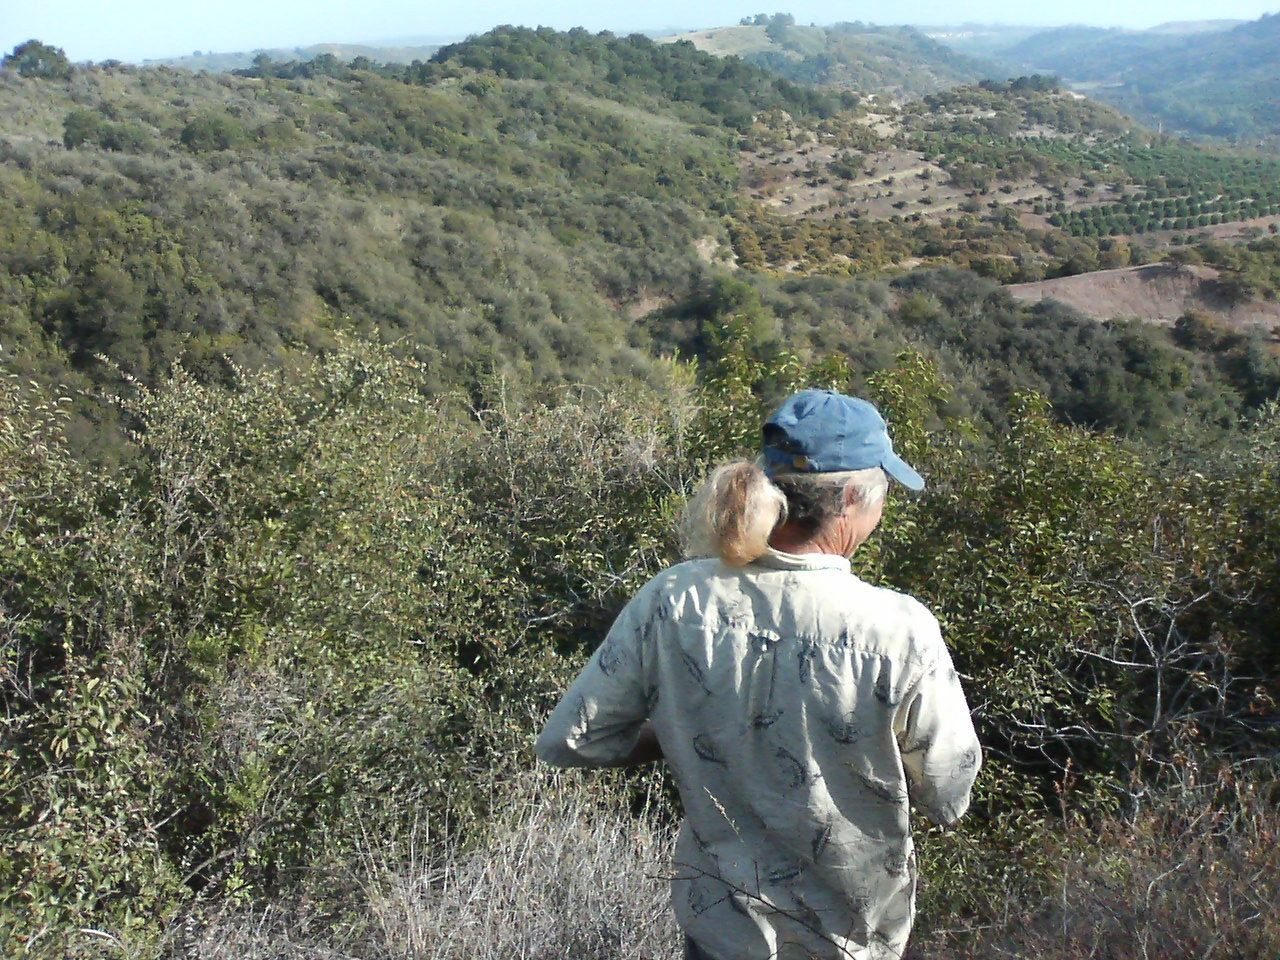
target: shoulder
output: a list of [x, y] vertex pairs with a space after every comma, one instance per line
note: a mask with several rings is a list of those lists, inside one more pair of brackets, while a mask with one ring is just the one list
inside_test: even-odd
[[682, 611], [691, 601], [700, 607], [702, 598], [715, 589], [714, 584], [727, 576], [729, 569], [719, 559], [696, 559], [676, 564], [657, 573], [636, 592], [621, 613], [620, 618], [643, 622], [653, 618], [662, 619]]
[[856, 577], [850, 577], [859, 585], [848, 613], [852, 618], [870, 623], [876, 633], [904, 651], [912, 659], [925, 662], [935, 660], [945, 649], [937, 619], [927, 606], [911, 595], [886, 587], [868, 584]]
[[634, 600], [642, 604], [656, 605], [680, 595], [706, 590], [717, 581], [729, 575], [730, 569], [718, 559], [706, 558], [690, 560], [668, 567], [651, 578], [636, 594]]

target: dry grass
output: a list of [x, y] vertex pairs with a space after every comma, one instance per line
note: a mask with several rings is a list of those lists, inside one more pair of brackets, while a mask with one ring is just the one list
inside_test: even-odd
[[181, 953], [202, 960], [328, 960], [343, 956], [430, 960], [675, 960], [681, 941], [668, 904], [667, 881], [673, 834], [651, 810], [633, 814], [622, 791], [601, 783], [599, 775], [567, 773], [528, 775], [506, 786], [494, 807], [501, 811], [484, 842], [460, 849], [445, 831], [437, 833], [425, 827], [396, 849], [368, 851], [362, 865], [354, 935], [321, 946], [308, 932], [305, 908], [225, 917], [203, 929]]
[[[485, 841], [464, 849], [424, 828], [395, 849], [369, 851], [358, 873], [356, 899], [340, 924], [302, 903], [252, 913], [231, 914], [188, 934], [186, 947], [172, 953], [195, 960], [622, 960], [675, 960], [680, 939], [667, 903], [666, 868], [673, 836], [652, 811], [633, 812], [620, 791], [589, 774], [526, 775], [499, 796], [501, 813]], [[1205, 784], [1189, 781], [1150, 804], [1132, 820], [1076, 829], [1048, 842], [1047, 857], [1062, 866], [1051, 895], [1037, 901], [993, 895], [983, 915], [958, 924], [951, 918], [921, 916], [909, 957], [933, 960], [1181, 960], [1276, 960], [1280, 955], [1280, 817], [1273, 778], [1222, 775]], [[991, 862], [993, 874], [1017, 865]], [[933, 876], [928, 882], [962, 882]]]
[[967, 935], [940, 935], [920, 939], [918, 956], [942, 960], [1035, 958], [1039, 960], [1173, 960], [1276, 960], [1280, 955], [1280, 812], [1274, 777], [1243, 777], [1226, 771], [1204, 784], [1189, 775], [1181, 786], [1157, 798], [1129, 821], [1113, 821], [1091, 831], [1082, 826], [1053, 842], [1050, 857], [1061, 865], [1053, 894], [1037, 904], [1012, 901], [991, 904], [990, 916], [974, 923]]
[[531, 778], [517, 784], [488, 843], [431, 867], [410, 856], [408, 867], [375, 862], [370, 869], [370, 907], [381, 931], [387, 956], [431, 960], [612, 960], [673, 957], [679, 938], [669, 914], [666, 879], [672, 837], [651, 818], [631, 816], [616, 796], [604, 790], [584, 788], [576, 775], [560, 774], [545, 780]]

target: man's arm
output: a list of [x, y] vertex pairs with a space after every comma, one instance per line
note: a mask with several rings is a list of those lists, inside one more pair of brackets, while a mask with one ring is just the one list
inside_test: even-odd
[[940, 656], [925, 673], [902, 703], [895, 721], [895, 728], [912, 801], [935, 823], [948, 826], [959, 819], [969, 807], [971, 789], [981, 765], [982, 753], [964, 693], [950, 656], [938, 637]]
[[619, 766], [649, 762], [662, 758], [657, 739], [647, 719], [648, 706], [645, 694], [640, 616], [641, 604], [634, 599], [618, 617], [605, 640], [596, 651], [554, 709], [538, 739], [535, 748], [538, 759], [556, 766]]

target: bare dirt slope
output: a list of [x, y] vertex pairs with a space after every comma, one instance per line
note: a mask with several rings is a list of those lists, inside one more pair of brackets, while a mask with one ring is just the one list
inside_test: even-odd
[[1015, 298], [1029, 303], [1051, 298], [1060, 301], [1095, 319], [1135, 318], [1158, 323], [1171, 323], [1189, 310], [1199, 310], [1234, 325], [1264, 325], [1280, 332], [1280, 303], [1259, 300], [1235, 305], [1228, 303], [1214, 292], [1213, 283], [1218, 271], [1204, 266], [1175, 266], [1163, 263], [1095, 272], [1032, 283], [1014, 284], [1006, 287]]

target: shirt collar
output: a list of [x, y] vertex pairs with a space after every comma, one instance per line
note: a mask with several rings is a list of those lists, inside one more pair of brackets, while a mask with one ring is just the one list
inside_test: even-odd
[[806, 570], [833, 569], [848, 572], [852, 571], [849, 558], [832, 554], [818, 553], [794, 554], [768, 548], [765, 554], [754, 560], [756, 564], [774, 569], [789, 570]]

